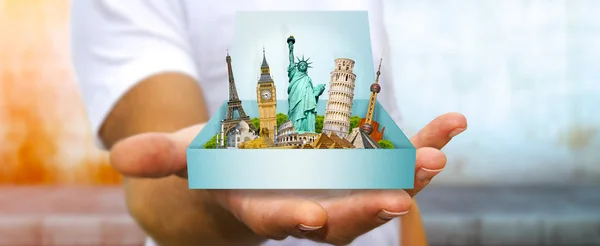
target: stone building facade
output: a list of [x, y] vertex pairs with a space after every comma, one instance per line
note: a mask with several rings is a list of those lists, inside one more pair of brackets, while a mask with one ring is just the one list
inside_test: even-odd
[[300, 146], [313, 143], [317, 138], [320, 135], [316, 133], [308, 133], [298, 134], [295, 130], [292, 122], [288, 120], [288, 121], [282, 123], [278, 130], [275, 143], [277, 147], [294, 146]]
[[230, 148], [237, 148], [241, 143], [255, 139], [258, 137], [254, 131], [250, 129], [250, 126], [246, 122], [242, 120], [232, 129], [228, 132], [227, 137], [227, 147]]

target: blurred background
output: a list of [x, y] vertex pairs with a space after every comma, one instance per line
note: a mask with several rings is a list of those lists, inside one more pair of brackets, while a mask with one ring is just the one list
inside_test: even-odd
[[0, 246], [65, 245], [104, 245], [108, 246], [129, 245], [143, 245], [144, 235], [127, 213], [120, 184], [120, 176], [108, 165], [108, 156], [94, 146], [82, 99], [71, 68], [69, 45], [69, 27], [68, 23], [70, 2], [66, 0], [0, 0]]
[[[600, 97], [600, 1], [534, 0], [487, 1], [468, 0], [454, 1], [407, 1], [385, 0], [385, 19], [392, 48], [388, 72], [393, 72], [406, 135], [410, 136], [437, 115], [451, 111], [464, 113], [469, 121], [469, 129], [444, 149], [448, 155], [447, 169], [418, 197], [431, 245], [600, 245]], [[108, 164], [107, 155], [94, 147], [80, 94], [74, 79], [70, 62], [68, 28], [69, 0], [40, 0], [36, 1], [0, 0], [0, 245], [142, 245], [145, 237], [126, 212], [119, 177]]]

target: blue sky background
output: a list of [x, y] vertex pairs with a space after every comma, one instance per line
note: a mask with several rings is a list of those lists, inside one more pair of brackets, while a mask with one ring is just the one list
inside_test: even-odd
[[350, 58], [356, 62], [354, 72], [357, 76], [355, 95], [355, 99], [365, 99], [369, 97], [368, 87], [375, 79], [373, 67], [371, 47], [367, 12], [239, 12], [236, 17], [234, 44], [230, 51], [237, 89], [241, 99], [256, 100], [256, 85], [260, 72], [260, 66], [262, 62], [263, 46], [265, 47], [267, 60], [271, 69], [271, 74], [277, 86], [277, 99], [287, 99], [287, 67], [289, 63], [286, 39], [291, 35], [295, 35], [296, 41], [294, 52], [296, 57], [310, 57], [313, 68], [308, 70], [309, 75], [312, 79], [314, 84], [326, 84], [326, 90], [320, 99], [326, 99], [329, 86], [329, 76], [334, 67], [334, 59], [339, 58]]

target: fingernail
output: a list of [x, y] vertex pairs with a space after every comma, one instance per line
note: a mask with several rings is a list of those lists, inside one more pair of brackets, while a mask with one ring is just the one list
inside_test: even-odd
[[418, 170], [415, 176], [416, 180], [420, 182], [425, 181], [429, 179], [435, 174], [440, 172], [444, 169], [439, 169], [435, 170], [424, 168], [420, 168], [422, 169]]
[[302, 224], [298, 224], [297, 227], [298, 230], [303, 231], [312, 231], [322, 228], [322, 226], [309, 226]]
[[410, 211], [398, 212], [392, 212], [385, 210], [381, 210], [377, 215], [378, 218], [382, 220], [391, 220], [395, 218], [399, 217], [408, 213]]
[[452, 138], [456, 136], [466, 130], [466, 128], [458, 128], [454, 130], [449, 134], [449, 137]]

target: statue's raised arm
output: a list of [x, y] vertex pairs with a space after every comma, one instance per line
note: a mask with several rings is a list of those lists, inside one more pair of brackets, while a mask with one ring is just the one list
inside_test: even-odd
[[289, 62], [288, 70], [293, 69], [291, 68], [295, 67], [294, 56], [293, 50], [294, 48], [295, 40], [294, 36], [290, 36], [287, 40], [289, 51]]

